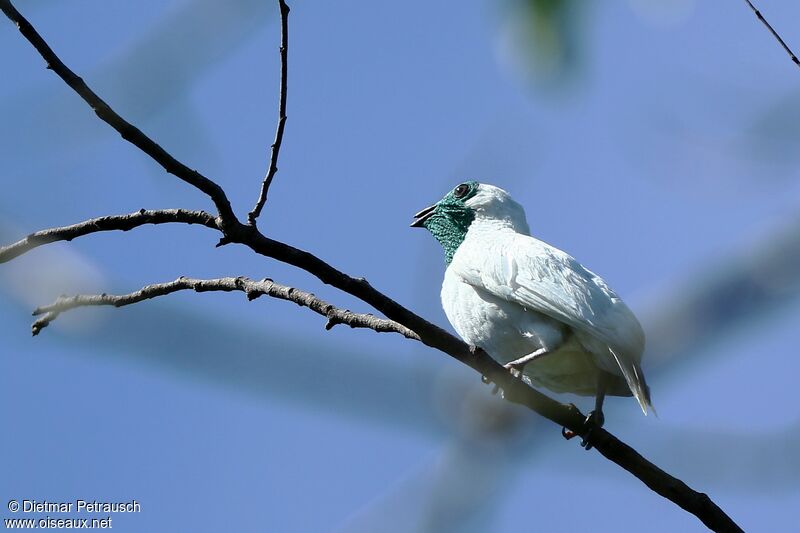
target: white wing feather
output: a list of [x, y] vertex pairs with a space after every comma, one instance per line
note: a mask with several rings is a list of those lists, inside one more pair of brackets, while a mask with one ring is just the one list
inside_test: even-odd
[[450, 266], [464, 281], [506, 300], [547, 315], [571, 327], [592, 345], [585, 347], [599, 358], [598, 362], [607, 370], [620, 372], [645, 413], [650, 403], [649, 392], [639, 365], [644, 347], [644, 335], [639, 322], [624, 302], [608, 286], [605, 281], [564, 252], [532, 237], [514, 232], [498, 232], [487, 246], [483, 238], [480, 248], [473, 248], [468, 237], [459, 249]]

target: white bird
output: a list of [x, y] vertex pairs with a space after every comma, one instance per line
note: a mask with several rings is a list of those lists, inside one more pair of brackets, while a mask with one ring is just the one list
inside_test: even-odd
[[444, 248], [447, 265], [441, 292], [442, 305], [449, 322], [465, 342], [481, 348], [528, 383], [552, 390], [596, 397], [595, 410], [590, 416], [597, 425], [603, 425], [602, 405], [605, 395], [634, 396], [645, 414], [652, 407], [649, 390], [640, 364], [644, 346], [644, 333], [634, 314], [605, 281], [564, 252], [531, 236], [523, 208], [504, 190], [489, 184], [468, 181], [460, 184], [437, 203], [417, 213], [411, 226], [427, 228]]

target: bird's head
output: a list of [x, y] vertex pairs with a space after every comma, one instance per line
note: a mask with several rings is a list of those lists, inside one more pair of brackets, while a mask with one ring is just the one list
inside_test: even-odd
[[450, 191], [437, 203], [418, 212], [410, 227], [423, 227], [429, 230], [444, 248], [448, 265], [456, 251], [465, 238], [470, 227], [474, 224], [490, 229], [509, 228], [520, 233], [528, 233], [528, 227], [523, 208], [504, 190], [495, 186], [475, 181], [467, 181], [460, 184]]

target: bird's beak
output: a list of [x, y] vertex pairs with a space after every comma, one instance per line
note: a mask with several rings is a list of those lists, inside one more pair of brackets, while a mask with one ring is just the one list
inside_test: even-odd
[[432, 205], [420, 211], [414, 215], [414, 219], [410, 225], [410, 227], [424, 227], [424, 222], [434, 214], [437, 205]]

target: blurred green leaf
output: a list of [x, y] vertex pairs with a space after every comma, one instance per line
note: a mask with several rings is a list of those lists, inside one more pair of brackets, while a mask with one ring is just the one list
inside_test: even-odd
[[544, 87], [560, 85], [569, 80], [579, 64], [580, 52], [580, 27], [581, 15], [588, 6], [588, 2], [578, 2], [574, 0], [509, 0], [505, 15], [504, 40], [507, 44], [505, 50], [515, 71], [529, 84]]

